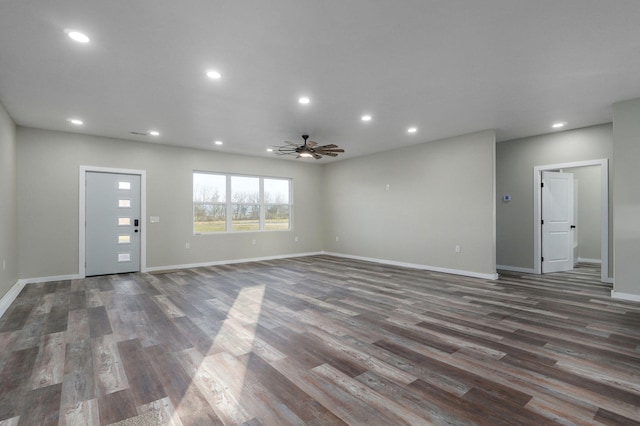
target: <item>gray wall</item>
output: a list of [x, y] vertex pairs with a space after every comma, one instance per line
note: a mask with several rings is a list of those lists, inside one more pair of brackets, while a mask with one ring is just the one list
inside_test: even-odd
[[616, 166], [613, 173], [614, 181], [614, 196], [615, 274], [614, 291], [634, 295], [640, 298], [640, 275], [638, 265], [640, 261], [640, 98], [614, 104], [614, 158]]
[[577, 226], [576, 230], [578, 243], [578, 259], [601, 260], [601, 222], [602, 218], [601, 203], [601, 171], [599, 166], [589, 166], [583, 167], [566, 169], [566, 172], [574, 173], [574, 179], [576, 182], [576, 190], [578, 203], [576, 207], [577, 215]]
[[[4, 107], [0, 104], [0, 299], [15, 284], [18, 278], [18, 251], [17, 218], [16, 171], [16, 127]], [[5, 267], [1, 264], [4, 260]]]
[[[494, 176], [495, 132], [486, 131], [322, 166], [299, 162], [226, 154], [67, 133], [18, 127], [18, 189], [20, 278], [31, 278], [78, 274], [78, 178], [80, 165], [147, 170], [147, 216], [160, 216], [160, 224], [147, 223], [147, 268], [321, 251], [328, 251], [481, 274], [495, 274]], [[191, 180], [193, 169], [246, 174], [289, 177], [294, 179], [294, 232], [225, 234], [194, 236], [192, 232]], [[454, 245], [461, 245], [461, 253], [455, 253]], [[343, 238], [335, 243], [335, 234]]]
[[[613, 124], [604, 124], [585, 128], [548, 134], [497, 143], [496, 147], [497, 229], [497, 264], [506, 266], [529, 269], [534, 267], [533, 253], [534, 247], [534, 203], [533, 170], [535, 166], [601, 159], [609, 159], [609, 170], [613, 170]], [[613, 247], [612, 204], [610, 200], [609, 247]], [[612, 276], [613, 252], [610, 248], [609, 263], [609, 275]], [[513, 196], [510, 202], [503, 202], [501, 197], [506, 194]], [[609, 196], [611, 201], [612, 191], [612, 178], [609, 182]]]
[[[484, 274], [495, 274], [495, 146], [495, 131], [484, 131], [329, 164], [325, 168], [326, 211], [324, 250], [342, 254]], [[455, 253], [455, 245], [461, 245], [461, 253]]]
[[[80, 165], [147, 170], [147, 216], [160, 216], [160, 223], [147, 224], [147, 268], [322, 251], [321, 218], [322, 201], [316, 192], [323, 175], [321, 166], [306, 163], [220, 153], [60, 132], [17, 127], [19, 242], [20, 278], [27, 278], [78, 274], [79, 169]], [[294, 198], [294, 231], [205, 235], [192, 235], [192, 171], [200, 170], [293, 178]], [[189, 241], [191, 249], [184, 248]], [[293, 240], [297, 234], [299, 242]]]

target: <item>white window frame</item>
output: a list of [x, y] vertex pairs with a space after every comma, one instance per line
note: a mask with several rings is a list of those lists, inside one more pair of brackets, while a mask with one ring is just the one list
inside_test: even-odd
[[[194, 170], [192, 174], [192, 229], [193, 235], [208, 235], [231, 234], [258, 232], [288, 232], [293, 230], [293, 179], [288, 177], [264, 176], [216, 172], [198, 170]], [[193, 176], [196, 174], [205, 174], [221, 176], [225, 177], [226, 190], [225, 193], [226, 203], [210, 203], [219, 205], [226, 204], [225, 231], [199, 232], [195, 232], [195, 203], [193, 200]], [[233, 177], [255, 178], [259, 179], [259, 200], [258, 204], [259, 210], [259, 229], [255, 230], [233, 230], [233, 208], [232, 195], [231, 181]], [[289, 225], [287, 229], [266, 229], [266, 206], [274, 204], [272, 203], [265, 203], [264, 190], [264, 179], [288, 181], [288, 189]]]

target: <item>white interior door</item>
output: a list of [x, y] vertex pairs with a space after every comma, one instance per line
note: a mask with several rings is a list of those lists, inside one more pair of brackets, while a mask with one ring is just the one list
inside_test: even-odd
[[85, 272], [86, 276], [133, 272], [140, 271], [140, 209], [141, 203], [140, 176], [136, 175], [95, 172], [87, 172], [85, 176], [86, 180], [85, 225]]
[[574, 216], [574, 175], [569, 173], [542, 171], [542, 272], [544, 273], [573, 270], [573, 239], [572, 223]]

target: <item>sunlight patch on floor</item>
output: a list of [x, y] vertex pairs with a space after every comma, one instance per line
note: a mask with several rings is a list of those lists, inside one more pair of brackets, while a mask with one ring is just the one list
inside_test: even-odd
[[239, 424], [252, 419], [251, 415], [242, 407], [241, 400], [247, 367], [247, 359], [241, 361], [238, 357], [251, 352], [254, 344], [257, 326], [261, 311], [265, 290], [265, 285], [244, 288], [240, 291], [221, 326], [208, 353], [203, 356], [194, 349], [186, 350], [189, 374], [193, 373], [193, 380], [190, 386], [196, 386], [204, 396], [215, 412], [225, 424]]

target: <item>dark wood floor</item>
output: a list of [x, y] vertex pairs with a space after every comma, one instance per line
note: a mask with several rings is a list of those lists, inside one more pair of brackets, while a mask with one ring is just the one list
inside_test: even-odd
[[640, 424], [640, 304], [610, 299], [610, 286], [599, 283], [599, 269], [582, 264], [572, 272], [541, 276], [505, 273], [496, 282], [321, 256], [292, 259], [193, 269], [159, 274], [131, 274], [27, 285], [0, 322], [0, 424], [109, 424], [135, 417], [153, 424], [213, 425], [350, 424], [382, 425], [463, 424]]

